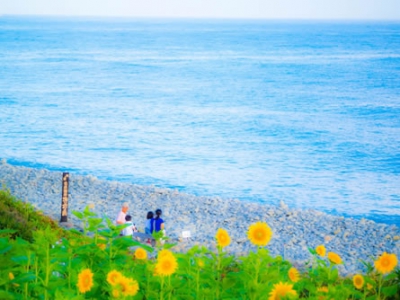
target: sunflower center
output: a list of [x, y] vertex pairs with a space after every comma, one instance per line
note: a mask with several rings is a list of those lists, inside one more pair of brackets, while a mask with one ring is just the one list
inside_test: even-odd
[[382, 261], [382, 265], [386, 267], [390, 265], [390, 261], [387, 259], [383, 259]]

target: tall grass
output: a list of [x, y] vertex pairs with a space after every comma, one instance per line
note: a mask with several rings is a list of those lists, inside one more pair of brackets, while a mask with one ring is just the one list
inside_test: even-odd
[[31, 204], [20, 200], [13, 196], [7, 188], [3, 187], [0, 191], [0, 229], [12, 229], [15, 231], [12, 236], [17, 236], [28, 241], [33, 241], [33, 235], [36, 230], [48, 227], [57, 232], [58, 236], [68, 236], [69, 232], [64, 230], [52, 219], [46, 216], [41, 212], [36, 210]]

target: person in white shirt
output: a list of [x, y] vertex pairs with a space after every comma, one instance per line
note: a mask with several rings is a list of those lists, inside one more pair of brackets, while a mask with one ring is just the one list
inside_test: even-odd
[[118, 215], [115, 222], [117, 224], [115, 225], [125, 224], [126, 219], [125, 221], [126, 214], [128, 210], [129, 207], [127, 202], [123, 203], [121, 210]]
[[123, 229], [121, 233], [122, 236], [133, 236], [133, 232], [137, 232], [137, 230], [135, 224], [133, 224], [132, 219], [133, 218], [129, 215], [126, 215], [125, 220], [126, 220], [125, 225], [129, 225], [129, 226]]

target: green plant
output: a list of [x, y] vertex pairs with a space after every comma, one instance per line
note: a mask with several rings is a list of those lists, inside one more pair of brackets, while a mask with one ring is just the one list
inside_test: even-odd
[[324, 245], [309, 250], [312, 258], [306, 268], [300, 272], [294, 269], [291, 263], [278, 256], [273, 258], [266, 247], [273, 233], [266, 224], [261, 222], [252, 225], [248, 233], [249, 240], [257, 247], [246, 255], [238, 257], [227, 253], [224, 249], [231, 241], [228, 232], [219, 229], [216, 236], [218, 252], [211, 251], [204, 247], [196, 246], [184, 253], [173, 253], [174, 244], [160, 244], [154, 249], [128, 237], [120, 237], [119, 232], [125, 225], [116, 226], [107, 218], [100, 218], [87, 207], [81, 212], [72, 212], [83, 224], [83, 233], [72, 229], [66, 237], [61, 237], [49, 226], [34, 231], [30, 240], [19, 237], [15, 229], [0, 229], [0, 299], [188, 299], [290, 299], [294, 298], [313, 299], [399, 299], [400, 271], [396, 255], [390, 254], [380, 257], [373, 263], [365, 262], [366, 272], [352, 277], [341, 277], [337, 266], [342, 263], [341, 258], [332, 252], [326, 258]]

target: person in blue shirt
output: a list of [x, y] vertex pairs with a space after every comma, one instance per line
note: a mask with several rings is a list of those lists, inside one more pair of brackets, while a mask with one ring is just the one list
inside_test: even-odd
[[156, 215], [151, 221], [151, 233], [156, 232], [160, 232], [158, 231], [164, 230], [164, 222], [162, 218], [161, 217], [162, 213], [161, 209], [157, 209], [155, 212], [155, 216]]
[[152, 220], [154, 216], [154, 213], [151, 211], [150, 210], [147, 214], [147, 216], [145, 224], [145, 233], [147, 234], [151, 234], [151, 228]]

